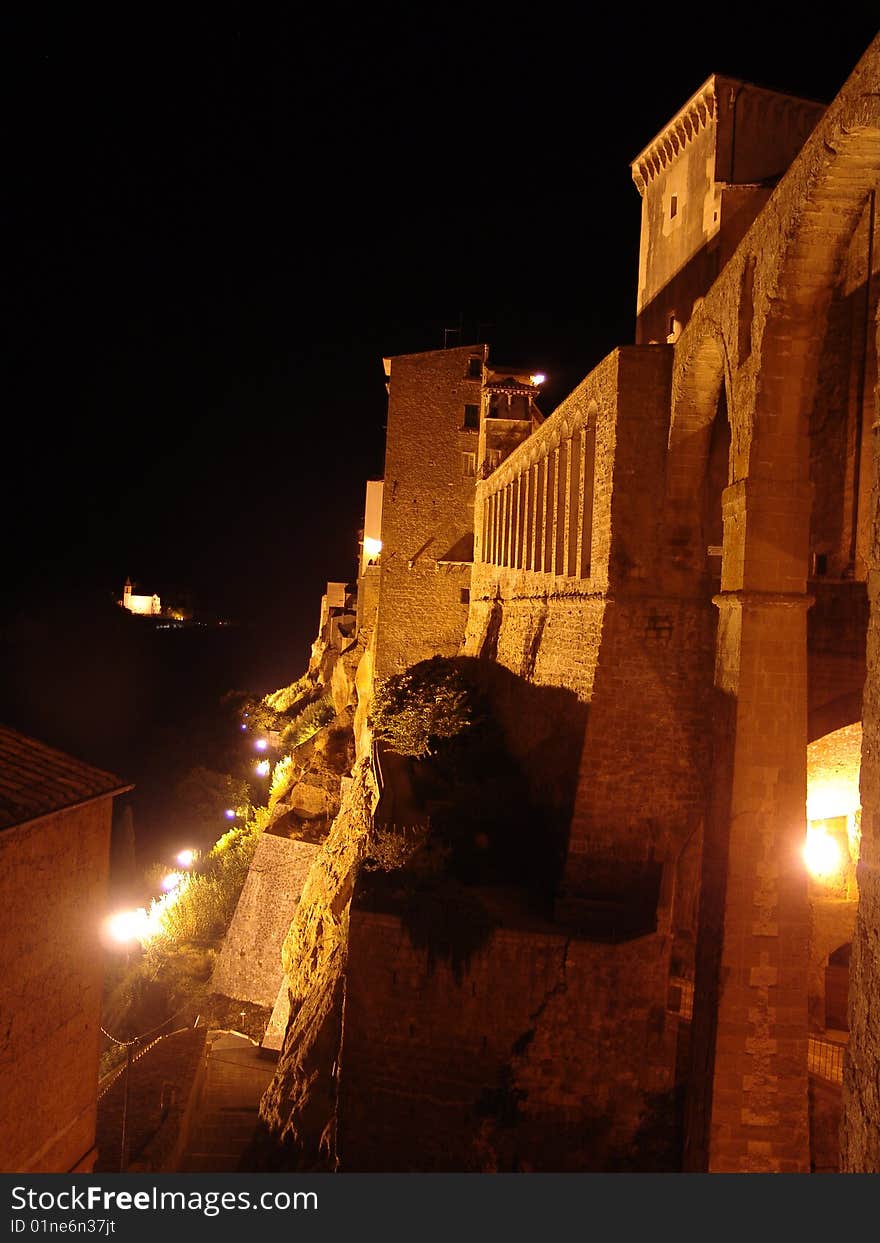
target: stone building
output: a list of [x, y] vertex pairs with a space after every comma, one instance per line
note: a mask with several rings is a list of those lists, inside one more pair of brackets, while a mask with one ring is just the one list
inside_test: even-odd
[[99, 921], [106, 902], [113, 797], [131, 789], [116, 777], [0, 725], [0, 908], [3, 912], [0, 963], [3, 978], [0, 1031], [0, 1169], [22, 1173], [89, 1172], [94, 1165], [100, 1017], [103, 966]]
[[463, 347], [384, 359], [388, 395], [387, 437], [381, 525], [382, 551], [376, 626], [377, 674], [382, 677], [402, 670], [415, 661], [438, 653], [454, 654], [459, 648], [466, 623], [473, 549], [473, 514], [480, 398], [485, 346]]
[[133, 594], [133, 587], [131, 580], [127, 578], [124, 587], [122, 600], [118, 602], [121, 607], [134, 614], [148, 616], [157, 616], [161, 614], [161, 601], [158, 595]]
[[[340, 1089], [350, 1151], [367, 1164], [381, 1139], [369, 1129], [370, 1093], [395, 1115], [401, 1152], [423, 1132], [404, 1106], [424, 1067], [449, 1088], [447, 1118], [467, 1099], [464, 1046], [483, 1081], [503, 1071], [528, 1097], [527, 1114], [548, 1133], [576, 1130], [597, 1102], [621, 1145], [633, 1144], [653, 1099], [687, 1079], [684, 1167], [724, 1171], [805, 1171], [810, 1169], [809, 1038], [843, 1012], [840, 981], [855, 923], [843, 1129], [843, 1168], [880, 1171], [880, 1109], [876, 1097], [880, 1018], [870, 1002], [880, 985], [880, 776], [873, 756], [880, 739], [876, 607], [868, 620], [878, 555], [872, 487], [876, 425], [878, 267], [875, 198], [880, 166], [880, 36], [828, 107], [713, 74], [634, 161], [631, 171], [643, 203], [635, 340], [603, 360], [545, 420], [534, 407], [535, 377], [489, 367], [485, 344], [386, 361], [389, 407], [375, 670], [382, 677], [435, 653], [469, 655], [498, 672], [495, 705], [538, 804], [567, 831], [552, 927], [528, 934], [505, 926], [465, 983], [436, 976], [428, 986], [404, 940], [383, 964], [368, 945], [398, 945], [388, 918], [355, 911], [344, 1065], [359, 1068], [356, 1099]], [[414, 1018], [386, 1063], [357, 1032], [380, 1031], [382, 1007], [399, 1008], [403, 993]], [[838, 841], [838, 870], [809, 879], [803, 854], [809, 829]], [[863, 810], [853, 805], [853, 740], [861, 722], [864, 690]], [[808, 813], [808, 746], [812, 793], [830, 789], [829, 769], [845, 767], [850, 779]], [[487, 983], [501, 974], [515, 986], [494, 1023]], [[600, 948], [595, 928], [610, 911], [627, 936]], [[609, 1055], [600, 1073], [586, 1053], [600, 1031]], [[683, 988], [694, 997], [692, 1022], [675, 1012]], [[561, 978], [546, 967], [555, 944], [563, 958]], [[512, 1053], [528, 1027], [530, 1053]]]

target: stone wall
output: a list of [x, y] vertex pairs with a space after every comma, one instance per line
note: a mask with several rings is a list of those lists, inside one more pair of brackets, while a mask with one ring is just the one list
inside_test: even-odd
[[314, 844], [263, 833], [260, 839], [213, 974], [211, 989], [229, 997], [268, 1007], [274, 1007], [283, 978], [281, 955], [282, 945], [297, 911], [306, 877], [319, 848]]
[[100, 920], [105, 909], [112, 799], [106, 798], [0, 833], [0, 909], [3, 913], [2, 963], [3, 989], [0, 1053], [0, 1169], [17, 1172], [66, 1172], [75, 1168], [94, 1147], [103, 959]]
[[425, 948], [415, 948], [397, 916], [353, 909], [346, 986], [338, 1119], [339, 1167], [344, 1171], [458, 1171], [496, 1169], [574, 1170], [623, 1168], [654, 1121], [657, 1099], [671, 1093], [675, 1032], [666, 1026], [665, 1007], [668, 941], [658, 936], [610, 946], [569, 938], [554, 928], [499, 928], [458, 974], [442, 959], [431, 970]]

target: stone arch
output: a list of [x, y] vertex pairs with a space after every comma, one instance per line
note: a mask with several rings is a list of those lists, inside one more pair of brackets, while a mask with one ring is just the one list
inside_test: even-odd
[[854, 724], [862, 720], [862, 691], [850, 691], [828, 702], [820, 703], [809, 712], [807, 726], [807, 742], [811, 742], [848, 725]]
[[[876, 54], [866, 58], [779, 185], [700, 311], [699, 322], [713, 311], [727, 341], [736, 341], [743, 266], [748, 254], [757, 254], [750, 355], [738, 370], [731, 409], [733, 480], [724, 495], [724, 564], [717, 636], [713, 789], [704, 854], [696, 992], [693, 1032], [695, 1088], [689, 1106], [687, 1168], [794, 1171], [809, 1169], [805, 1011], [808, 983], [809, 910], [805, 869], [800, 862], [806, 827], [806, 585], [809, 543], [809, 420], [828, 308], [843, 255], [880, 167], [880, 96], [865, 94], [864, 64], [876, 84]], [[761, 1084], [777, 1084], [771, 1110]], [[880, 1141], [870, 1167], [880, 1168]]]
[[824, 1027], [849, 1031], [848, 1013], [849, 972], [853, 942], [849, 940], [839, 945], [827, 955], [824, 976], [824, 994], [825, 1004]]
[[830, 303], [850, 241], [871, 191], [876, 188], [880, 163], [880, 101], [875, 93], [850, 100], [829, 122], [821, 141], [810, 141], [796, 175], [778, 203], [774, 197], [755, 278], [753, 349], [760, 361], [739, 400], [750, 408], [752, 430], [748, 455], [750, 528], [756, 542], [765, 540], [772, 525], [771, 554], [751, 558], [751, 580], [743, 585], [769, 591], [803, 591], [808, 568], [809, 512], [809, 418], [815, 396], [818, 367]]
[[[703, 536], [703, 505], [714, 425], [722, 393], [729, 393], [729, 368], [723, 338], [715, 325], [704, 325], [702, 316], [696, 316], [685, 331], [691, 338], [677, 355], [672, 388], [672, 411], [670, 425], [666, 503], [665, 510], [667, 548], [674, 568], [699, 573], [705, 568], [705, 550]], [[726, 404], [728, 420], [732, 404], [728, 397]]]

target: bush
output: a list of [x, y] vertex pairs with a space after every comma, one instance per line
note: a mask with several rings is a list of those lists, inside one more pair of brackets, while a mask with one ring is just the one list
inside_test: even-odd
[[303, 676], [291, 685], [266, 695], [261, 702], [275, 713], [288, 713], [295, 708], [303, 700], [312, 694], [315, 688], [313, 683], [307, 676]]
[[335, 712], [332, 702], [329, 697], [323, 697], [304, 708], [281, 733], [281, 745], [286, 751], [291, 751], [305, 742], [333, 719]]
[[181, 888], [176, 901], [168, 905], [161, 918], [161, 936], [176, 944], [185, 943], [205, 944], [214, 942], [223, 936], [232, 918], [260, 835], [248, 826], [231, 830], [221, 838]]
[[371, 833], [363, 863], [367, 871], [391, 872], [400, 869], [419, 870], [414, 866], [427, 852], [429, 831], [427, 825], [419, 825], [399, 828], [390, 826], [376, 826]]
[[402, 673], [380, 681], [375, 690], [370, 720], [374, 736], [387, 742], [391, 749], [399, 754], [421, 758], [435, 754], [440, 741], [453, 739], [474, 729], [484, 719], [484, 710], [476, 692], [454, 661], [440, 656], [417, 663]]
[[294, 777], [292, 757], [288, 755], [281, 758], [274, 766], [272, 773], [268, 803], [269, 810], [273, 809], [280, 800], [287, 794], [293, 783]]

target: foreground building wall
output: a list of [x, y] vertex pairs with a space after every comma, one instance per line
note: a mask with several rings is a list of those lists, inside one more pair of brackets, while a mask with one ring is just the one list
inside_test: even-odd
[[0, 832], [0, 906], [3, 912], [3, 988], [6, 1038], [0, 1049], [0, 1169], [18, 1172], [61, 1172], [91, 1169], [94, 1157], [103, 953], [99, 938], [101, 913], [105, 907], [111, 819], [110, 798]]

